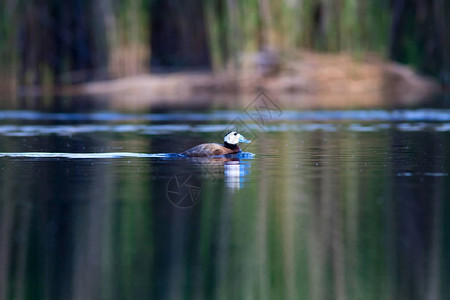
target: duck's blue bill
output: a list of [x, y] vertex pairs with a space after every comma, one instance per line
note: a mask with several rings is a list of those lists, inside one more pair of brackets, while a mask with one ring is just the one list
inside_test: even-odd
[[246, 139], [244, 136], [240, 135], [239, 140], [240, 143], [250, 143], [251, 141]]

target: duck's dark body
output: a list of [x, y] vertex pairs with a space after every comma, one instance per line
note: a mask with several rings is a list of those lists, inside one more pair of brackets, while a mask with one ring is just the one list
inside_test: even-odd
[[222, 145], [215, 143], [207, 143], [198, 145], [183, 152], [180, 154], [185, 156], [194, 157], [215, 156], [229, 154], [233, 154], [237, 153], [241, 151], [238, 145], [227, 144], [226, 142]]

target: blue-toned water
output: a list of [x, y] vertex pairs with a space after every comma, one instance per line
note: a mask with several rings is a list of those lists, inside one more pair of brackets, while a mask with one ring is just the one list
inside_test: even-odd
[[[243, 111], [223, 111], [219, 110], [200, 113], [194, 112], [152, 113], [142, 114], [130, 113], [104, 112], [82, 113], [57, 113], [19, 110], [19, 111], [9, 110], [11, 111], [0, 111], [0, 120], [27, 120], [42, 121], [47, 120], [58, 121], [99, 121], [103, 122], [124, 121], [174, 121], [178, 122], [187, 121], [230, 121], [239, 118], [245, 121], [253, 121], [255, 112], [250, 113]], [[450, 121], [450, 109], [444, 109], [429, 108], [425, 109], [408, 109], [386, 110], [348, 110], [294, 111], [284, 110], [282, 113], [272, 114], [267, 113], [261, 117], [267, 121], [336, 121], [343, 120], [347, 121], [351, 120], [358, 121], [395, 121], [399, 122], [414, 121]]]
[[[321, 111], [284, 111], [280, 114], [265, 114], [261, 122], [243, 111], [222, 111], [155, 113], [88, 112], [0, 111], [0, 299], [267, 299], [449, 299], [450, 251], [450, 190], [450, 109], [428, 109]], [[221, 142], [225, 133], [236, 128], [253, 143], [242, 145], [243, 153], [224, 157], [189, 158], [176, 155], [195, 145], [206, 142]]]

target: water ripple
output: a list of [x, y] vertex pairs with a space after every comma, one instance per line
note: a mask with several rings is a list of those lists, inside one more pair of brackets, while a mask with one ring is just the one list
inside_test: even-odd
[[[252, 121], [252, 117], [244, 111], [215, 111], [202, 113], [186, 112], [139, 114], [106, 112], [84, 113], [54, 113], [30, 111], [0, 111], [0, 120], [44, 120], [67, 121], [231, 121], [237, 118], [247, 121]], [[450, 121], [450, 109], [402, 109], [400, 110], [351, 110], [345, 111], [341, 110], [335, 111], [284, 111], [278, 114], [270, 114], [268, 119], [266, 112], [260, 112], [265, 121], [341, 121], [345, 120], [352, 121], [392, 121], [399, 122], [432, 121], [437, 121], [441, 122]]]
[[172, 153], [163, 153], [151, 154], [143, 153], [121, 152], [99, 153], [65, 153], [43, 152], [16, 152], [14, 153], [0, 153], [0, 157], [19, 158], [58, 158], [81, 159], [95, 159], [118, 158], [169, 158], [182, 157], [178, 154]]
[[422, 172], [424, 173], [418, 172], [401, 172], [397, 173], [398, 178], [399, 177], [409, 177], [416, 176], [435, 177], [447, 177], [448, 175], [448, 173], [444, 172]]
[[[70, 136], [76, 134], [99, 133], [131, 133], [147, 135], [158, 135], [179, 132], [222, 132], [228, 128], [229, 124], [225, 124], [202, 125], [178, 124], [156, 125], [123, 124], [119, 125], [98, 124], [68, 125], [0, 125], [0, 136], [8, 136], [23, 137], [45, 135], [49, 135]], [[353, 123], [349, 124], [335, 123], [326, 123], [290, 124], [286, 123], [266, 125], [263, 129], [256, 124], [246, 124], [247, 128], [256, 132], [260, 131], [271, 132], [311, 132], [315, 131], [334, 132], [339, 130], [359, 132], [375, 132], [385, 130], [392, 128], [401, 131], [421, 131], [432, 130], [440, 132], [446, 132], [450, 131], [450, 123], [428, 123], [420, 122], [410, 123], [391, 123], [363, 124]]]

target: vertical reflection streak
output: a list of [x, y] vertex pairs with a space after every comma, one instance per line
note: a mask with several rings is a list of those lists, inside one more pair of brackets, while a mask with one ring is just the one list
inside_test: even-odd
[[223, 199], [221, 202], [222, 206], [220, 209], [220, 214], [219, 219], [217, 240], [216, 241], [218, 245], [217, 248], [216, 283], [216, 292], [215, 299], [222, 300], [227, 300], [231, 298], [229, 296], [233, 291], [227, 288], [229, 282], [228, 278], [230, 269], [229, 268], [230, 261], [229, 260], [230, 242], [230, 238], [232, 225], [231, 221], [233, 197]]
[[268, 208], [269, 184], [267, 178], [267, 167], [262, 161], [261, 171], [261, 175], [257, 177], [259, 179], [260, 187], [258, 191], [259, 195], [258, 203], [256, 235], [257, 265], [257, 299], [267, 300], [271, 292], [270, 283], [270, 271], [269, 267], [270, 263], [269, 259], [268, 250], [269, 245], [267, 240], [268, 234]]
[[14, 186], [10, 180], [4, 180], [8, 178], [14, 178], [16, 174], [16, 170], [13, 165], [7, 160], [4, 165], [2, 162], [2, 165], [0, 181], [1, 194], [0, 203], [0, 218], [1, 216], [0, 225], [0, 300], [5, 300], [10, 298], [13, 293], [10, 289], [11, 286], [9, 284], [10, 280], [11, 270], [14, 267], [11, 263], [13, 252], [12, 253], [14, 226], [14, 219], [16, 215], [16, 206], [15, 199], [17, 199], [14, 194]]

